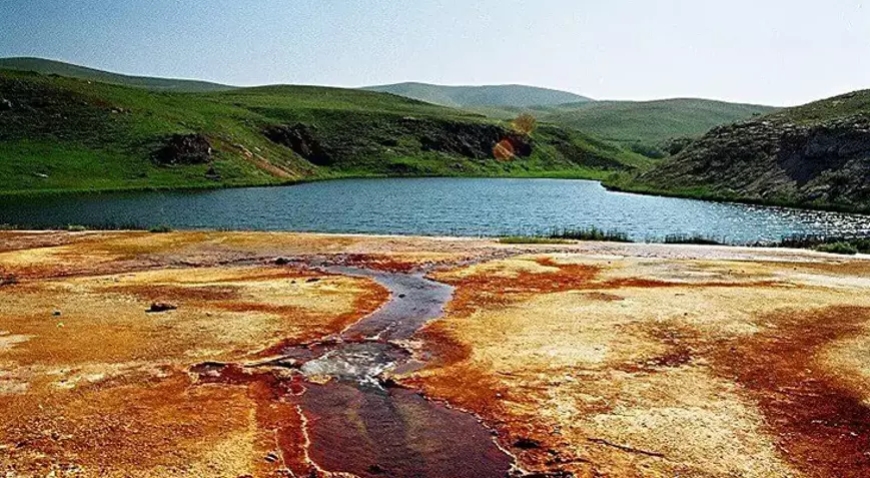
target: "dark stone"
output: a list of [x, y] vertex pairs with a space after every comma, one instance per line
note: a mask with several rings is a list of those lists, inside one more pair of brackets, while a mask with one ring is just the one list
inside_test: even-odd
[[208, 139], [204, 136], [200, 134], [177, 134], [169, 138], [164, 146], [154, 154], [154, 158], [157, 163], [163, 165], [181, 165], [204, 164], [208, 163], [212, 160], [213, 152], [212, 147]]
[[318, 278], [311, 278], [306, 280], [307, 283], [315, 283], [320, 281], [322, 279]]
[[273, 142], [287, 147], [314, 164], [324, 166], [334, 164], [334, 158], [324, 150], [320, 141], [316, 138], [315, 129], [299, 122], [298, 124], [291, 126], [286, 126], [280, 125], [267, 127], [263, 132], [266, 137]]
[[377, 464], [372, 464], [368, 469], [369, 472], [373, 474], [383, 474], [387, 471], [379, 465]]
[[164, 312], [168, 311], [175, 310], [179, 307], [175, 305], [167, 303], [155, 302], [151, 306], [147, 312], [156, 313]]
[[289, 259], [282, 257], [281, 257], [274, 260], [274, 264], [277, 265], [282, 266], [290, 264], [291, 261]]
[[513, 446], [516, 448], [526, 450], [538, 449], [541, 447], [541, 443], [537, 441], [526, 437], [522, 437], [516, 441]]
[[8, 275], [4, 276], [0, 276], [0, 286], [5, 286], [18, 284], [18, 280], [16, 276], [12, 275]]
[[205, 175], [207, 179], [215, 181], [220, 181], [222, 177], [221, 176], [215, 169], [213, 165], [211, 165]]

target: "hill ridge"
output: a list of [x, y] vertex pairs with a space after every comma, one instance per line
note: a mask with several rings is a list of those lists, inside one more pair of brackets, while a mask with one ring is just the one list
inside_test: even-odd
[[165, 91], [190, 92], [203, 92], [228, 91], [238, 87], [194, 79], [168, 78], [147, 76], [131, 75], [103, 70], [59, 60], [23, 56], [25, 57], [14, 57], [0, 58], [0, 69], [20, 71], [32, 71], [40, 74], [61, 76], [118, 85]]

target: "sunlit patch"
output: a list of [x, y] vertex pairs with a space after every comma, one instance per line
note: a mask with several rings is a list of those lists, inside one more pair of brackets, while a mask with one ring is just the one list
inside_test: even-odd
[[493, 149], [493, 154], [496, 159], [500, 161], [507, 161], [511, 160], [515, 158], [515, 149], [512, 144], [510, 140], [504, 139], [495, 145]]
[[29, 387], [29, 384], [20, 377], [13, 374], [13, 372], [0, 370], [0, 396], [6, 395], [21, 394], [25, 393]]
[[13, 335], [7, 331], [0, 331], [0, 351], [2, 351], [10, 349], [17, 345], [24, 343], [28, 341], [34, 337], [27, 335]]

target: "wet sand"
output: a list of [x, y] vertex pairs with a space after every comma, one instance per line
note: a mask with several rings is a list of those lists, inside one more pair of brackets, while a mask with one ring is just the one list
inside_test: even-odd
[[[17, 476], [395, 476], [494, 476], [534, 474], [557, 476], [815, 477], [870, 476], [870, 360], [870, 261], [797, 251], [710, 247], [600, 244], [509, 246], [486, 240], [266, 233], [115, 233], [1, 232], [0, 243], [0, 414], [0, 471]], [[155, 301], [178, 307], [160, 314], [146, 312]]]

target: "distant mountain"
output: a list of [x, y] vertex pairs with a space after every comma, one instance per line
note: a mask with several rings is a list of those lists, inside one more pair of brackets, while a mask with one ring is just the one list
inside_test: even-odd
[[753, 202], [870, 212], [870, 90], [859, 91], [793, 108], [786, 109], [774, 114], [715, 128], [674, 156], [636, 178], [611, 184], [621, 189]]
[[503, 106], [512, 107], [551, 106], [566, 103], [590, 102], [591, 99], [568, 92], [550, 89], [519, 85], [463, 86], [446, 86], [411, 82], [397, 84], [367, 87], [362, 89], [374, 91], [389, 93], [439, 105], [457, 108], [467, 108], [492, 106], [499, 107]]
[[37, 58], [19, 57], [21, 58], [6, 58], [0, 59], [0, 69], [24, 71], [31, 71], [47, 75], [56, 75], [105, 83], [157, 90], [184, 92], [211, 92], [231, 90], [235, 87], [200, 81], [130, 76], [103, 71], [62, 62]]
[[624, 101], [599, 101], [559, 106], [538, 111], [539, 118], [562, 126], [579, 130], [613, 142], [624, 144], [633, 143], [641, 143], [652, 146], [661, 144], [665, 140], [680, 137], [694, 137], [702, 135], [714, 127], [772, 112], [777, 108], [765, 106], [731, 103], [701, 99], [667, 99], [663, 100], [642, 102]]

